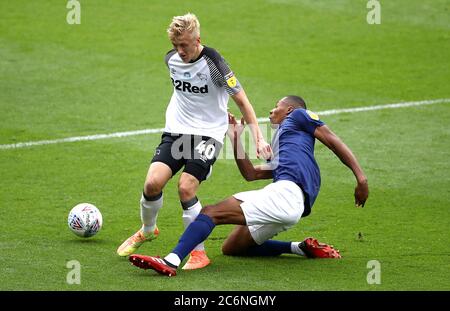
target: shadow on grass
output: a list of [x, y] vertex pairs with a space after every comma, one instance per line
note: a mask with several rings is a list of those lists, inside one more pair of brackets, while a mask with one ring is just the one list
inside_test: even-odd
[[74, 237], [76, 238], [72, 238], [65, 241], [65, 243], [73, 245], [76, 244], [88, 244], [99, 245], [106, 244], [110, 243], [110, 241], [98, 238], [78, 238]]

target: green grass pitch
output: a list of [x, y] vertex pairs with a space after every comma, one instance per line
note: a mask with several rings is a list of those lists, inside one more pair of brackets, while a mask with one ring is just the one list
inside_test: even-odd
[[[450, 104], [442, 104], [323, 116], [323, 120], [347, 143], [357, 156], [368, 177], [371, 192], [365, 208], [356, 210], [353, 203], [354, 177], [329, 150], [317, 142], [316, 155], [322, 174], [322, 188], [311, 215], [275, 239], [297, 241], [311, 235], [341, 249], [343, 260], [307, 260], [290, 254], [274, 258], [232, 258], [221, 255], [221, 243], [233, 227], [219, 226], [205, 243], [213, 264], [199, 271], [181, 272], [173, 279], [131, 267], [127, 260], [114, 255], [118, 245], [139, 227], [139, 198], [148, 165], [159, 139], [158, 134], [0, 150], [0, 290], [400, 290], [450, 290], [450, 160]], [[366, 21], [367, 10], [365, 0], [315, 1], [268, 0], [223, 2], [215, 1], [81, 1], [81, 25], [67, 25], [66, 1], [2, 1], [0, 12], [0, 145], [32, 141], [163, 127], [165, 110], [171, 94], [171, 83], [162, 57], [171, 47], [165, 32], [172, 16], [192, 11], [201, 19], [203, 43], [219, 50], [241, 81], [259, 117], [265, 117], [277, 99], [287, 94], [298, 94], [305, 98], [311, 110], [315, 111], [444, 98], [450, 98], [450, 4], [444, 0], [417, 0], [381, 1], [381, 25], [369, 25]], [[183, 230], [175, 178], [165, 188], [165, 205], [159, 215], [160, 238], [140, 248], [139, 253], [164, 255], [174, 246]], [[200, 187], [199, 197], [204, 204], [214, 203], [236, 192], [263, 187], [267, 182], [246, 183], [241, 177], [233, 161], [222, 159], [215, 164], [213, 176]], [[81, 239], [70, 233], [66, 223], [69, 210], [79, 202], [92, 202], [103, 212], [104, 226], [98, 235], [90, 239]], [[77, 259], [81, 265], [81, 284], [68, 284], [66, 263]], [[367, 284], [367, 262], [377, 260], [381, 266], [381, 284]], [[230, 100], [230, 110], [236, 113], [237, 107]]]

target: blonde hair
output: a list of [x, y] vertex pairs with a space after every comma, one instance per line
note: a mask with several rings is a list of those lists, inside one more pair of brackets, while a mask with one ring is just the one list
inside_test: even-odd
[[170, 25], [167, 30], [170, 41], [186, 32], [191, 33], [194, 39], [200, 38], [200, 24], [196, 16], [192, 13], [188, 13], [182, 16], [174, 16]]

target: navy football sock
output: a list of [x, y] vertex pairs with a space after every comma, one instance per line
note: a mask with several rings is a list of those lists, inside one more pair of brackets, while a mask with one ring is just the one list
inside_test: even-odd
[[246, 252], [245, 255], [250, 256], [278, 256], [284, 253], [292, 253], [291, 248], [291, 242], [280, 241], [272, 240], [268, 240], [263, 243], [263, 244], [250, 247]]
[[205, 240], [209, 236], [213, 229], [214, 229], [215, 225], [210, 217], [204, 214], [199, 214], [195, 220], [187, 227], [182, 236], [181, 236], [177, 245], [173, 250], [172, 253], [174, 253], [179, 257], [181, 261], [201, 242]]

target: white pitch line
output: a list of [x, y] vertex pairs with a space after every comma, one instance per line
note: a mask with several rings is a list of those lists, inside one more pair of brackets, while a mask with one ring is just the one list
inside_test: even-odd
[[[121, 137], [159, 133], [163, 132], [162, 128], [158, 129], [147, 129], [132, 131], [111, 133], [109, 134], [101, 134], [64, 138], [60, 139], [23, 142], [11, 144], [0, 145], [0, 150], [15, 149], [37, 146], [62, 143], [84, 141], [88, 141]], [[316, 112], [319, 116], [326, 115], [332, 115], [344, 113], [351, 113], [369, 111], [387, 109], [403, 108], [407, 107], [428, 105], [444, 103], [450, 103], [450, 98], [446, 98], [442, 99], [439, 99], [397, 103], [362, 107], [348, 108], [328, 110]], [[258, 118], [258, 123], [265, 123], [269, 122], [269, 118]]]
[[[328, 115], [332, 115], [344, 113], [351, 113], [369, 111], [387, 109], [403, 108], [407, 107], [427, 105], [446, 103], [450, 103], [450, 97], [445, 99], [440, 99], [417, 101], [409, 102], [405, 102], [390, 104], [361, 107], [350, 108], [336, 109], [322, 111], [316, 112], [319, 116]], [[269, 118], [258, 118], [258, 122], [262, 123], [269, 122]]]
[[4, 145], [0, 145], [0, 149], [16, 149], [20, 148], [36, 146], [54, 144], [70, 142], [87, 141], [104, 139], [122, 137], [147, 134], [159, 133], [163, 131], [163, 129], [143, 129], [145, 130], [140, 130], [123, 132], [119, 132], [107, 134], [100, 134], [84, 136], [73, 137], [58, 139], [27, 142], [23, 142], [14, 144]]

